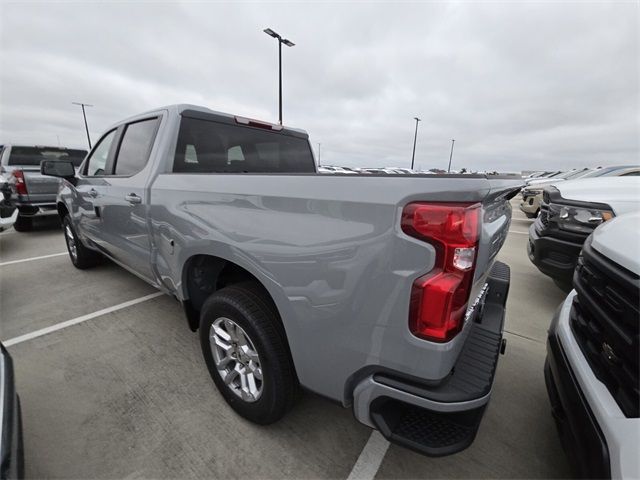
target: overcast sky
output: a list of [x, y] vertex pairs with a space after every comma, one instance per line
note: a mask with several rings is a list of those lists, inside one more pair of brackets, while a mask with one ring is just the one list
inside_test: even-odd
[[70, 104], [74, 100], [96, 105], [86, 111], [93, 140], [112, 123], [133, 114], [171, 103], [194, 103], [225, 112], [277, 122], [277, 42], [261, 31], [269, 26], [297, 44], [283, 50], [284, 90], [284, 124], [308, 130], [314, 149], [322, 142], [321, 163], [356, 166], [410, 166], [416, 115], [420, 118], [416, 156], [417, 168], [446, 168], [452, 138], [456, 138], [453, 168], [512, 170], [639, 163], [640, 117], [639, 80], [639, 3], [535, 2], [424, 2], [212, 3], [122, 2], [105, 4], [76, 2], [0, 2], [0, 143], [29, 143], [86, 147], [86, 139], [80, 108]]

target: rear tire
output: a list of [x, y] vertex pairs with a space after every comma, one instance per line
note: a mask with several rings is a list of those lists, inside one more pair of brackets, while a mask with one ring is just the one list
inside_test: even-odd
[[18, 216], [13, 226], [16, 231], [21, 232], [27, 232], [32, 230], [33, 226], [33, 218], [19, 215]]
[[68, 215], [64, 217], [62, 225], [68, 252], [71, 260], [74, 266], [79, 269], [85, 269], [93, 267], [100, 263], [103, 258], [100, 253], [90, 249], [85, 246], [78, 237], [73, 227], [70, 217]]
[[211, 377], [225, 400], [239, 415], [252, 422], [263, 425], [270, 424], [282, 418], [292, 407], [296, 396], [297, 382], [286, 341], [279, 324], [280, 320], [269, 296], [256, 282], [245, 282], [220, 289], [206, 300], [201, 311], [199, 332], [203, 355]]

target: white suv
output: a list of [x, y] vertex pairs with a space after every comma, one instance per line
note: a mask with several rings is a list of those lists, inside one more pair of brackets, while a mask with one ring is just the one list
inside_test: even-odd
[[639, 235], [640, 213], [630, 213], [607, 222], [595, 230], [585, 243], [574, 274], [574, 288], [557, 312], [549, 329], [545, 378], [554, 416], [557, 422], [563, 445], [580, 477], [605, 478], [640, 478], [640, 463], [638, 448], [640, 443], [639, 346], [640, 239]]

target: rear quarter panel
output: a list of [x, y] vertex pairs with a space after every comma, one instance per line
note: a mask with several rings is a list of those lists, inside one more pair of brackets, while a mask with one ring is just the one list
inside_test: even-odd
[[[166, 288], [184, 299], [183, 268], [189, 258], [198, 254], [213, 255], [236, 263], [255, 275], [271, 294], [282, 317], [299, 379], [303, 386], [346, 404], [345, 386], [353, 374], [366, 367], [377, 366], [400, 371], [426, 380], [439, 380], [448, 374], [464, 342], [465, 332], [446, 344], [431, 343], [414, 337], [408, 330], [409, 295], [413, 280], [433, 268], [436, 253], [431, 245], [406, 236], [400, 229], [402, 207], [412, 201], [481, 201], [492, 189], [485, 178], [407, 177], [326, 176], [320, 175], [235, 175], [159, 174], [151, 189], [150, 216], [157, 274]], [[481, 265], [488, 265], [494, 257], [488, 254]]]

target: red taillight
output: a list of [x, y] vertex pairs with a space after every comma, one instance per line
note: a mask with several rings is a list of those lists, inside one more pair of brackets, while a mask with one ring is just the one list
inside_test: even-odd
[[21, 170], [15, 170], [11, 173], [15, 179], [15, 184], [14, 182], [16, 193], [22, 195], [27, 195], [27, 189], [24, 177], [24, 172]]
[[409, 327], [413, 334], [432, 341], [447, 342], [461, 330], [471, 289], [475, 266], [475, 259], [479, 233], [480, 204], [454, 203], [413, 203], [406, 206], [403, 212], [401, 225], [404, 232], [411, 236], [431, 243], [436, 248], [436, 261], [432, 271], [414, 281], [411, 294]]

